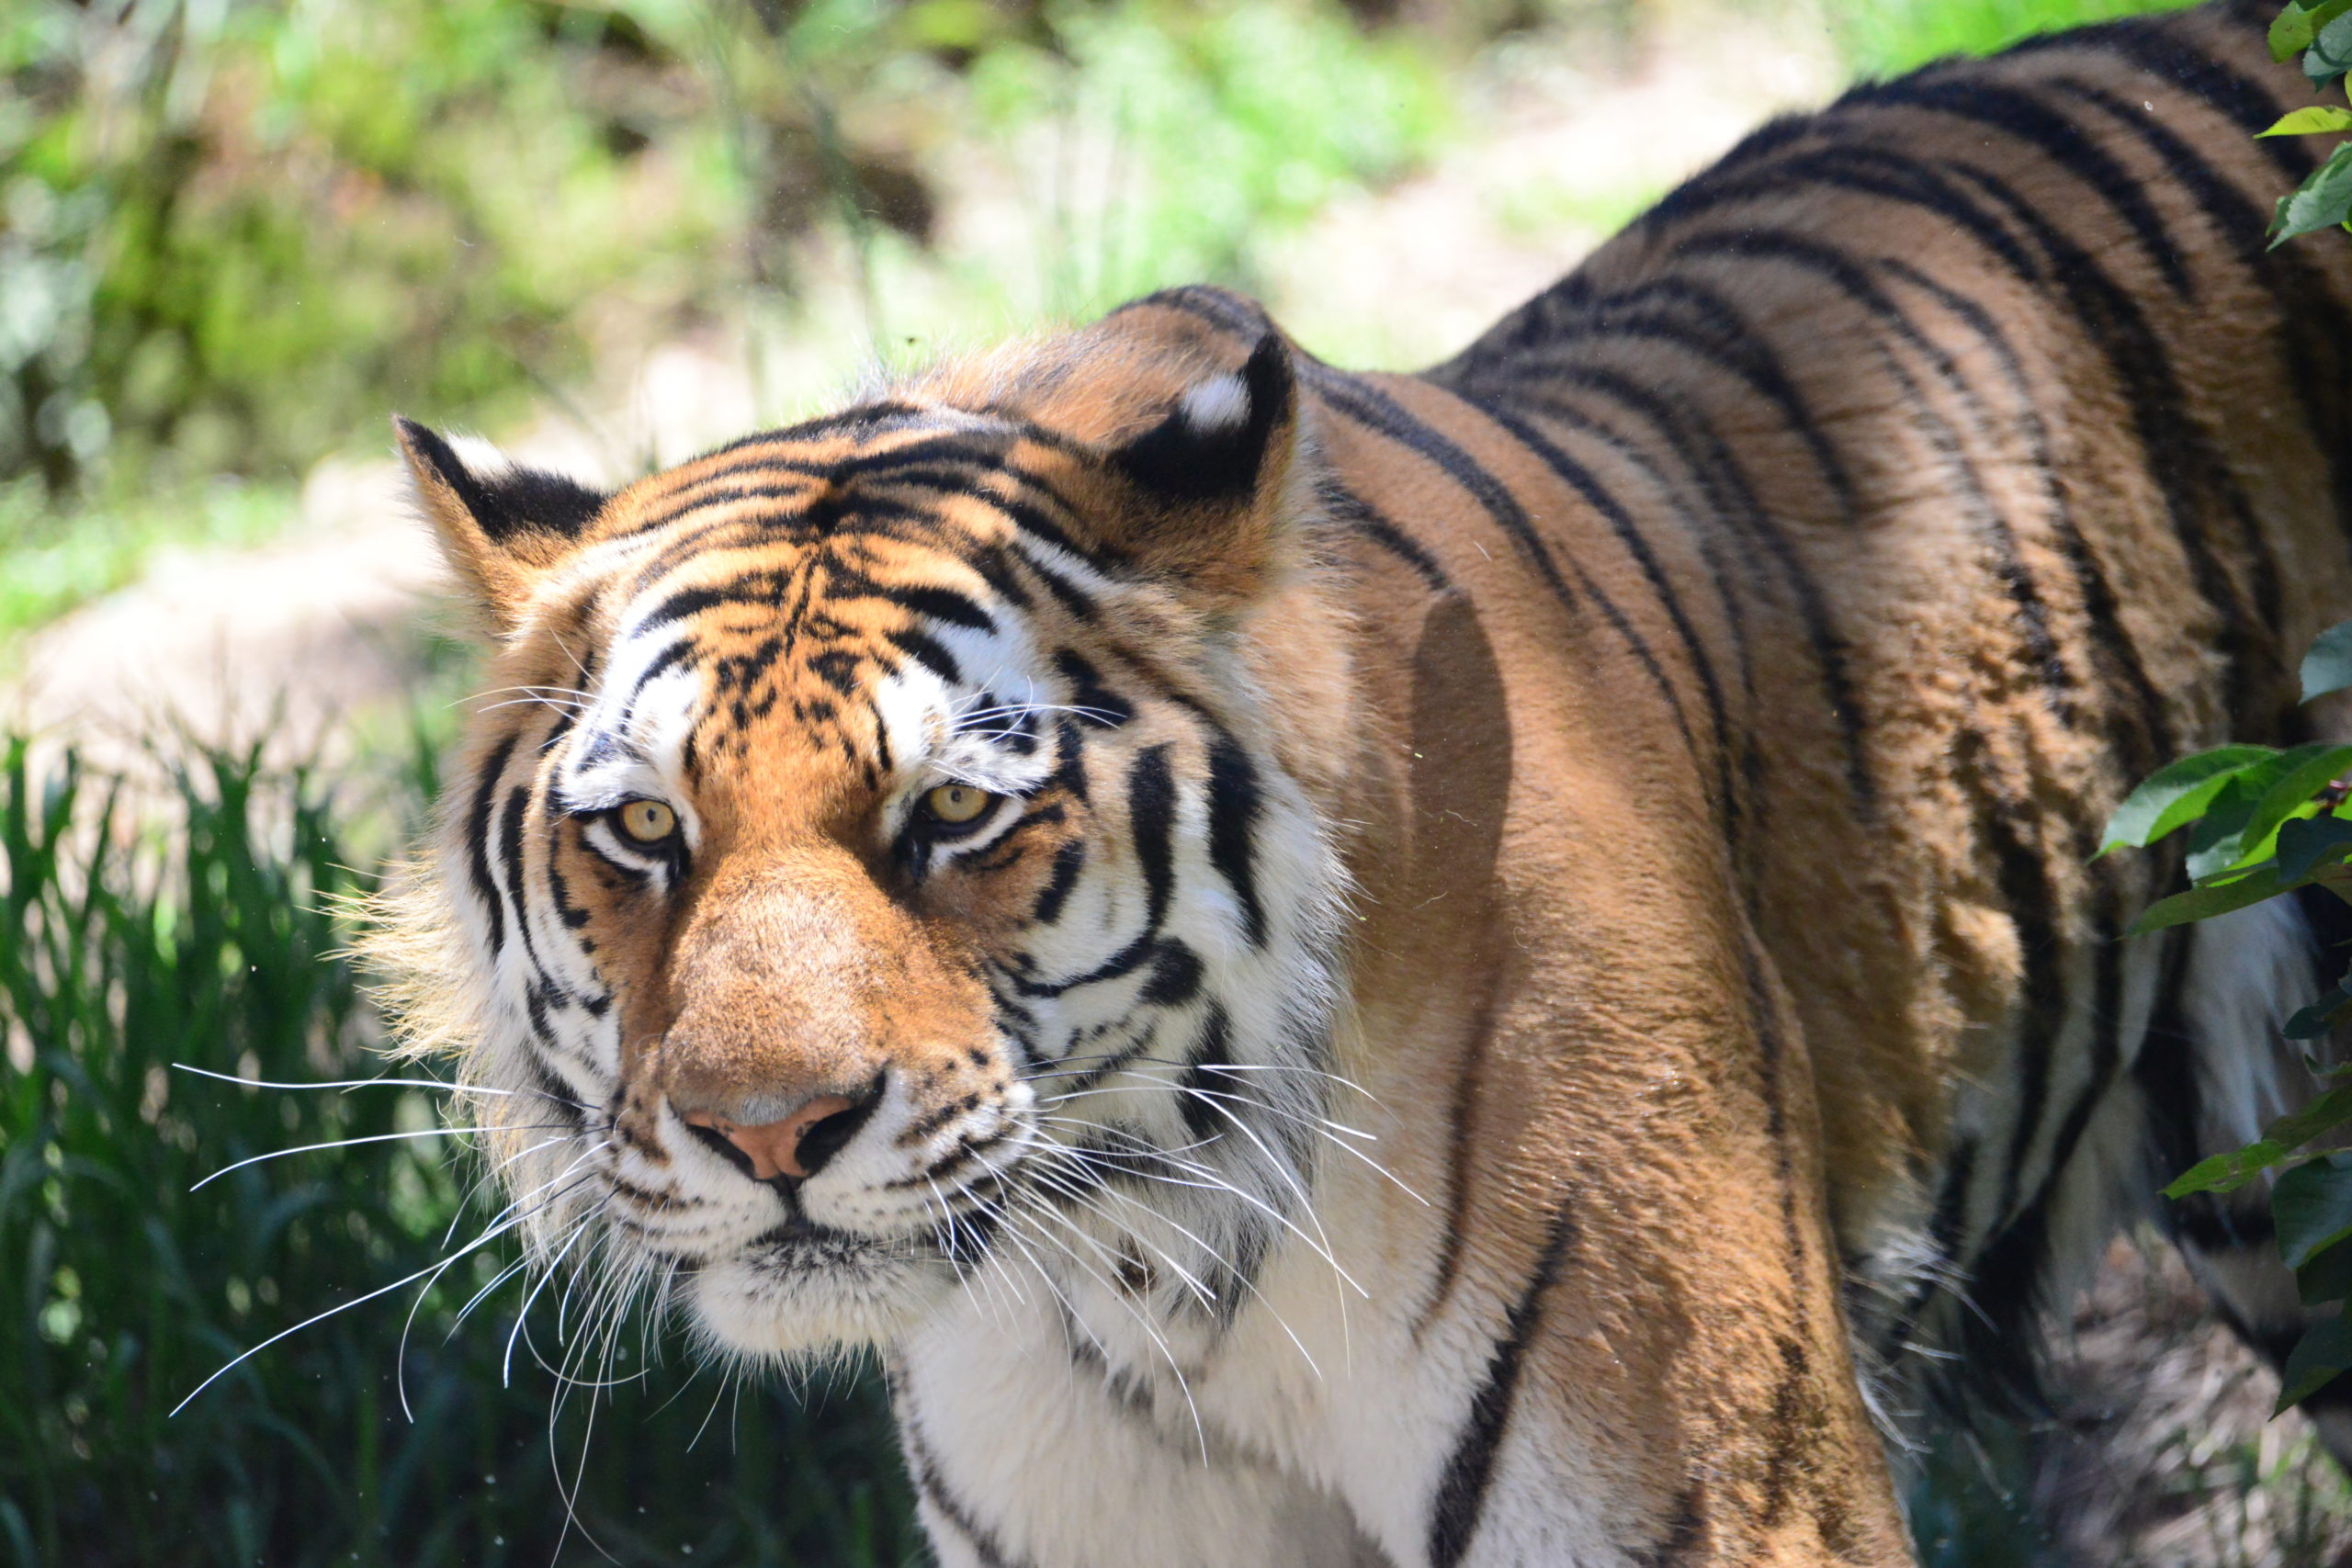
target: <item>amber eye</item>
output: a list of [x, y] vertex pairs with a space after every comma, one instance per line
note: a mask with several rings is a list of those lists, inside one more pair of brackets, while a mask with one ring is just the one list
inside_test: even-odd
[[987, 792], [962, 784], [947, 784], [928, 791], [922, 800], [924, 810], [936, 821], [956, 826], [967, 825], [979, 818], [998, 797]]
[[628, 838], [641, 844], [652, 845], [671, 838], [677, 830], [677, 818], [673, 808], [659, 801], [638, 797], [627, 802], [617, 808], [616, 816], [621, 829]]

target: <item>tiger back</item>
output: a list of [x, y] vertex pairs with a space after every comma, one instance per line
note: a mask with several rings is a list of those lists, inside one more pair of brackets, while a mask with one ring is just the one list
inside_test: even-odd
[[[2269, 1027], [2311, 985], [2312, 930], [2283, 906], [2144, 941], [2119, 938], [2162, 882], [2156, 857], [2094, 859], [2099, 825], [2135, 777], [2199, 744], [2302, 739], [2290, 656], [2352, 605], [2352, 265], [2340, 244], [2264, 250], [2263, 215], [2310, 165], [2299, 143], [2249, 140], [2301, 96], [2246, 6], [2220, 5], [1937, 66], [1764, 129], [1455, 358], [1419, 377], [1341, 373], [1298, 351], [1250, 301], [1206, 288], [1153, 296], [1080, 331], [916, 376], [836, 415], [741, 442], [615, 492], [466, 459], [431, 432], [401, 426], [421, 502], [496, 635], [500, 704], [476, 718], [431, 858], [393, 903], [384, 941], [411, 1050], [458, 1052], [523, 1225], [547, 1259], [681, 1314], [719, 1351], [758, 1364], [877, 1348], [934, 1551], [952, 1565], [1901, 1563], [1909, 1557], [1886, 1454], [1940, 1381], [1978, 1388], [2023, 1375], [2033, 1328], [2161, 1178], [2310, 1090]], [[2291, 1339], [2301, 1312], [2253, 1212], [2208, 1200], [2159, 1214], [2256, 1340]]]

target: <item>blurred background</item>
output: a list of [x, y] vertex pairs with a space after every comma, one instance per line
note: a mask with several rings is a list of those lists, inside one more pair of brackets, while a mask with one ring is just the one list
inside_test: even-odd
[[[1406, 367], [1442, 356], [1773, 111], [1821, 102], [1849, 80], [2143, 6], [2129, 0], [0, 0], [0, 1562], [45, 1565], [593, 1562], [894, 1564], [924, 1560], [879, 1398], [853, 1368], [796, 1386], [732, 1383], [654, 1331], [583, 1340], [586, 1286], [533, 1286], [497, 1237], [424, 1279], [494, 1220], [428, 1089], [261, 1089], [175, 1069], [309, 1085], [374, 1074], [379, 1023], [347, 961], [344, 906], [417, 829], [468, 691], [472, 658], [390, 460], [390, 412], [484, 434], [526, 459], [611, 483], [838, 400], [862, 376], [1093, 313], [1156, 286], [1206, 279], [1257, 293], [1311, 350], [1347, 366]], [[2352, 1548], [2352, 1497], [2297, 1416], [2264, 1423], [2276, 1387], [2211, 1320], [2161, 1247], [2122, 1247], [2063, 1337], [2057, 1404], [1922, 1454], [1913, 1509], [1929, 1562], [2321, 1563]], [[254, 1357], [172, 1410], [248, 1347], [351, 1303]], [[251, 1156], [358, 1139], [229, 1170]]]

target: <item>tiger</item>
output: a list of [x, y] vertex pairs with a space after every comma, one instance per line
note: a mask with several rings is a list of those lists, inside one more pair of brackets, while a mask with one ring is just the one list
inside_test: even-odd
[[[2332, 241], [2265, 248], [2269, 205], [2313, 167], [2301, 142], [2253, 138], [2303, 95], [2264, 49], [2262, 7], [2229, 1], [1936, 63], [1764, 126], [1454, 356], [1415, 375], [1335, 369], [1237, 292], [1179, 287], [1078, 327], [883, 379], [844, 407], [607, 491], [396, 425], [418, 505], [484, 625], [496, 697], [472, 716], [431, 840], [385, 908], [379, 940], [407, 1052], [449, 1054], [536, 1258], [675, 1314], [713, 1355], [755, 1369], [871, 1353], [882, 1365], [923, 1529], [947, 1566], [1904, 1564], [1905, 1459], [1943, 1412], [2030, 1383], [2036, 1331], [2126, 1222], [2162, 1225], [2242, 1333], [2279, 1354], [2304, 1322], [2256, 1192], [2159, 1203], [2156, 1184], [2312, 1089], [2273, 1027], [2326, 963], [2323, 916], [2288, 901], [2127, 942], [2177, 857], [2098, 854], [2101, 824], [2138, 777], [2198, 745], [2343, 733], [2338, 709], [2298, 706], [2294, 658], [2352, 597], [2352, 256]], [[2348, 1454], [2344, 1405], [2320, 1398], [2322, 1431]]]

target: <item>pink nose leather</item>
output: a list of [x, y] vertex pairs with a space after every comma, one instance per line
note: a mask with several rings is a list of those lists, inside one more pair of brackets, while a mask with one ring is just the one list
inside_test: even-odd
[[810, 1100], [784, 1120], [748, 1127], [710, 1112], [684, 1112], [683, 1119], [689, 1124], [716, 1131], [752, 1160], [753, 1178], [764, 1181], [783, 1175], [800, 1179], [809, 1175], [797, 1159], [798, 1144], [808, 1128], [838, 1113], [854, 1109], [854, 1101], [836, 1096], [823, 1096]]

